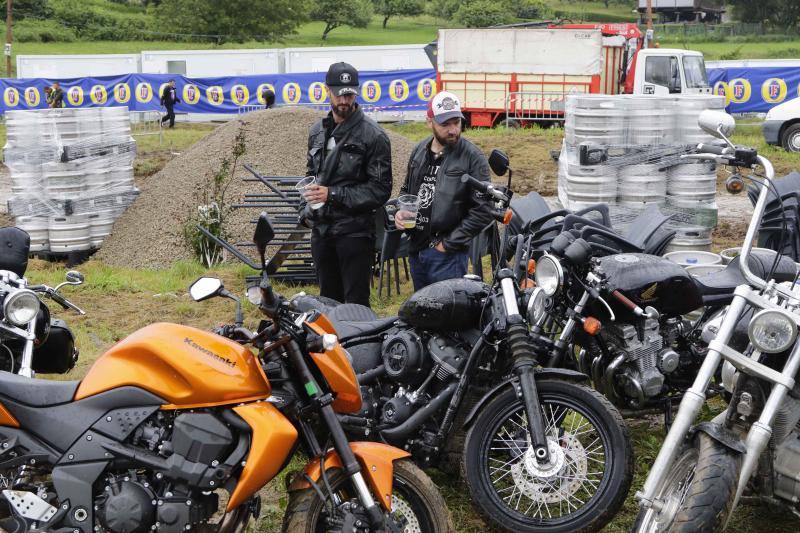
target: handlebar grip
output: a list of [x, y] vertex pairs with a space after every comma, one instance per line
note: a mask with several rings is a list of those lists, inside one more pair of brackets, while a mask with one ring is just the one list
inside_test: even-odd
[[639, 306], [629, 299], [620, 292], [618, 290], [614, 290], [611, 294], [621, 303], [632, 311], [635, 311]]
[[719, 155], [725, 155], [727, 149], [729, 148], [711, 144], [702, 143], [697, 146], [698, 152]]
[[487, 193], [489, 184], [489, 182], [483, 182], [474, 178], [471, 175], [464, 173], [461, 178], [461, 182], [467, 184], [483, 193]]
[[60, 305], [65, 309], [71, 309], [72, 307], [62, 296], [54, 291], [49, 291], [48, 293], [51, 299]]

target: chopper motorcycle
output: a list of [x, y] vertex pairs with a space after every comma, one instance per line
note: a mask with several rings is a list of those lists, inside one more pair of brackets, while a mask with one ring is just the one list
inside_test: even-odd
[[[746, 491], [754, 497], [797, 513], [799, 457], [797, 445], [800, 416], [796, 378], [800, 363], [800, 345], [797, 341], [797, 326], [800, 321], [800, 292], [795, 279], [788, 282], [777, 282], [772, 272], [758, 273], [750, 269], [747, 260], [773, 184], [774, 171], [770, 162], [753, 149], [735, 146], [727, 140], [734, 127], [733, 118], [723, 113], [706, 111], [698, 119], [703, 129], [726, 141], [726, 148], [709, 147], [699, 156], [741, 169], [763, 168], [763, 179], [749, 178], [761, 188], [742, 247], [740, 267], [745, 282], [738, 287], [728, 308], [704, 327], [703, 336], [709, 343], [708, 353], [693, 383], [684, 396], [674, 422], [637, 497], [641, 509], [632, 530], [644, 532], [714, 532], [723, 530]], [[709, 382], [721, 362], [724, 386], [730, 395], [727, 409], [710, 422], [696, 423]], [[737, 192], [744, 188], [741, 178], [734, 176], [728, 180], [728, 191]], [[743, 330], [746, 341], [742, 345], [735, 342]]]
[[49, 373], [64, 374], [71, 370], [77, 361], [79, 353], [75, 347], [74, 336], [64, 321], [59, 319], [52, 319], [48, 306], [41, 301], [39, 295], [48, 297], [66, 309], [72, 309], [81, 314], [86, 314], [58, 292], [64, 285], [79, 285], [85, 280], [78, 271], [67, 271], [66, 281], [53, 288], [43, 285], [30, 285], [24, 276], [27, 266], [30, 241], [28, 234], [17, 227], [0, 227], [0, 245], [3, 251], [0, 261], [0, 299], [3, 303], [0, 312], [0, 370], [14, 373], [27, 377], [33, 377], [34, 373]]
[[[381, 444], [349, 442], [335, 415], [361, 409], [361, 395], [350, 363], [323, 314], [292, 314], [273, 291], [262, 267], [260, 310], [267, 316], [255, 333], [244, 328], [242, 319], [213, 333], [175, 324], [153, 324], [131, 334], [100, 357], [80, 383], [33, 380], [0, 371], [0, 529], [9, 532], [87, 532], [132, 533], [151, 531], [241, 532], [259, 511], [258, 491], [288, 464], [300, 445], [311, 459], [301, 476], [293, 480], [283, 527], [288, 532], [451, 531], [443, 500], [427, 476], [409, 461], [407, 452]], [[196, 301], [227, 293], [218, 279], [202, 277], [190, 286], [190, 294]], [[265, 214], [258, 221], [254, 241], [262, 256], [274, 232]]]
[[[351, 353], [365, 402], [360, 412], [340, 417], [343, 425], [350, 435], [386, 442], [408, 450], [418, 464], [453, 471], [459, 467], [481, 514], [506, 530], [526, 532], [596, 531], [603, 527], [621, 507], [632, 479], [632, 450], [627, 429], [617, 409], [587, 385], [585, 375], [568, 369], [542, 368], [535, 356], [537, 349], [528, 333], [529, 323], [519, 277], [501, 262], [490, 286], [471, 276], [435, 283], [416, 292], [402, 305], [396, 318], [365, 320], [370, 311], [351, 304], [336, 304], [302, 295], [292, 300], [294, 306], [327, 308], [344, 347]], [[499, 202], [496, 218], [509, 224], [503, 208], [508, 206], [508, 191], [465, 176], [461, 179]], [[495, 174], [504, 175], [508, 167], [508, 158], [495, 150], [488, 160]], [[347, 320], [360, 313], [362, 320]]]

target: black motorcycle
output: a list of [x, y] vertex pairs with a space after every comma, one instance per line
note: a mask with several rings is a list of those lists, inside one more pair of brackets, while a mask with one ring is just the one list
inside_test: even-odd
[[84, 312], [61, 295], [59, 289], [65, 285], [80, 285], [84, 278], [79, 272], [69, 271], [66, 276], [67, 281], [54, 288], [43, 285], [29, 285], [24, 275], [27, 268], [30, 240], [28, 234], [18, 227], [0, 228], [0, 245], [4, 251], [0, 255], [0, 300], [2, 304], [0, 311], [0, 370], [14, 373], [27, 377], [33, 377], [34, 373], [68, 373], [78, 360], [78, 352], [74, 342], [74, 336], [63, 320], [52, 318], [48, 307], [41, 301], [40, 296], [46, 296], [58, 303], [64, 308]]
[[[637, 410], [664, 406], [669, 421], [670, 406], [691, 384], [707, 352], [707, 343], [700, 338], [704, 325], [718, 318], [732, 299], [735, 288], [744, 282], [736, 259], [722, 271], [695, 278], [680, 266], [664, 258], [637, 252], [636, 246], [605, 229], [589, 225], [566, 231], [552, 239], [548, 252], [526, 250], [521, 257], [536, 257], [535, 286], [528, 299], [533, 335], [546, 346], [548, 366], [571, 368], [590, 375], [596, 389], [605, 394], [617, 407]], [[751, 255], [748, 260], [752, 270], [763, 273], [772, 269], [775, 253], [759, 252]], [[792, 281], [796, 274], [796, 265], [786, 257], [776, 263], [775, 277], [780, 281]], [[703, 310], [699, 316], [686, 317], [699, 309]]]
[[[596, 531], [602, 528], [621, 507], [631, 483], [633, 468], [630, 436], [618, 410], [588, 385], [586, 375], [569, 369], [543, 367], [536, 354], [543, 353], [531, 335], [526, 295], [519, 287], [523, 278], [513, 269], [499, 266], [489, 286], [475, 277], [442, 281], [416, 292], [401, 307], [397, 317], [368, 320], [371, 310], [352, 304], [337, 305], [302, 295], [292, 300], [294, 308], [323, 308], [337, 330], [340, 341], [352, 356], [365, 402], [360, 413], [341, 417], [342, 425], [354, 436], [386, 442], [409, 450], [417, 463], [451, 472], [459, 467], [477, 507], [490, 520], [509, 531], [534, 532]], [[502, 219], [509, 202], [509, 191], [463, 177], [501, 204], [495, 218]], [[506, 174], [508, 158], [495, 150], [489, 162], [496, 175]]]

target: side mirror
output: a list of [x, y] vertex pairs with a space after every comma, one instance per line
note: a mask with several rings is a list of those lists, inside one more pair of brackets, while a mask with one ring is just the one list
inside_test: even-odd
[[262, 212], [257, 222], [253, 240], [261, 259], [262, 269], [265, 265], [265, 255], [267, 246], [275, 236], [275, 231], [266, 212]]
[[509, 168], [510, 160], [506, 153], [498, 149], [494, 149], [490, 154], [488, 161], [490, 168], [497, 176], [501, 176], [505, 175]]
[[210, 277], [201, 277], [190, 285], [189, 292], [192, 299], [198, 302], [220, 294], [224, 289], [221, 279]]
[[79, 271], [71, 270], [66, 273], [66, 282], [74, 284], [80, 284], [84, 282], [84, 276]]
[[735, 121], [733, 117], [727, 113], [721, 111], [705, 110], [700, 113], [698, 120], [698, 125], [703, 131], [717, 138], [724, 139], [731, 136], [735, 130]]

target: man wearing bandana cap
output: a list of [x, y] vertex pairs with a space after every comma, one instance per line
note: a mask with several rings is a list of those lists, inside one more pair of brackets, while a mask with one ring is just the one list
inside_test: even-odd
[[[488, 162], [479, 148], [461, 136], [463, 116], [457, 95], [447, 92], [440, 92], [429, 102], [426, 122], [433, 135], [418, 144], [412, 153], [401, 194], [418, 195], [419, 208], [414, 229], [410, 229], [410, 263], [414, 289], [418, 290], [435, 282], [463, 276], [467, 273], [468, 249], [471, 241], [492, 222], [491, 204], [489, 200], [460, 179], [466, 173], [481, 181], [490, 181]], [[395, 216], [396, 227], [402, 230], [405, 211], [398, 211]]]
[[[331, 109], [327, 116], [313, 125], [309, 133], [306, 176], [316, 176], [316, 184], [306, 189], [302, 194], [299, 217], [300, 222], [312, 227], [311, 248], [320, 288], [320, 295], [344, 302], [369, 306], [370, 281], [374, 259], [375, 225], [375, 212], [388, 200], [392, 186], [391, 150], [388, 137], [378, 124], [366, 116], [356, 102], [359, 86], [358, 70], [344, 62], [331, 65], [326, 75], [326, 85]], [[316, 210], [310, 207], [321, 203], [325, 204]]]

